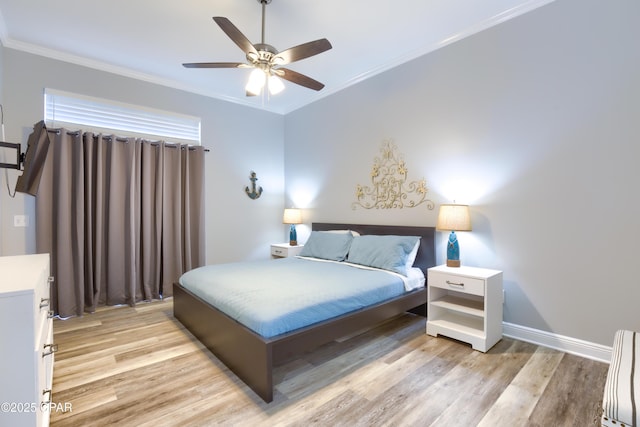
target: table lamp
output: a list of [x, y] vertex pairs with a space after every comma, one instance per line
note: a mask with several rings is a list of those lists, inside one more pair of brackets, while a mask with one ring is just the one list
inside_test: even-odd
[[284, 210], [283, 221], [284, 224], [290, 224], [290, 246], [297, 246], [297, 234], [295, 224], [302, 224], [302, 219], [301, 210], [299, 209], [290, 208]]
[[451, 231], [447, 245], [447, 258], [446, 265], [449, 267], [460, 267], [460, 249], [455, 231], [472, 231], [468, 205], [448, 204], [442, 204], [439, 209], [436, 229], [444, 231]]

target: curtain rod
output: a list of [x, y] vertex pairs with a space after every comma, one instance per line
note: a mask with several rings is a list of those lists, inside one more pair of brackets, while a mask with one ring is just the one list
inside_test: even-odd
[[[79, 136], [81, 132], [80, 130], [76, 131], [67, 131], [67, 135]], [[128, 138], [124, 137], [117, 137], [116, 135], [115, 140], [117, 141], [124, 142], [128, 142]], [[47, 129], [48, 132], [55, 133], [59, 135], [61, 131], [60, 129]], [[160, 141], [156, 141], [144, 140], [153, 145], [158, 145]], [[104, 135], [103, 138], [111, 140], [115, 137], [111, 135]], [[178, 147], [179, 144], [166, 143], [170, 147]], [[210, 152], [210, 149], [206, 148], [203, 150], [206, 152]], [[193, 145], [187, 145], [192, 149], [191, 147], [196, 147]]]

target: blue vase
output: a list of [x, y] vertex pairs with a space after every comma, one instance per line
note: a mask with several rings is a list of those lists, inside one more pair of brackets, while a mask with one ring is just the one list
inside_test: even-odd
[[290, 229], [290, 245], [292, 246], [296, 246], [297, 244], [297, 234], [296, 229], [294, 224], [291, 224]]

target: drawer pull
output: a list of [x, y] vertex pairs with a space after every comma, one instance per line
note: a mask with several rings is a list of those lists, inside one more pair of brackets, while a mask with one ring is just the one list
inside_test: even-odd
[[41, 298], [40, 306], [39, 304], [40, 309], [47, 307], [50, 305], [50, 299], [48, 298]]
[[284, 253], [280, 250], [275, 250], [273, 251], [277, 254], [281, 254]]
[[465, 286], [463, 282], [462, 283], [458, 283], [447, 280], [446, 283], [450, 286], [462, 288]]
[[43, 397], [47, 395], [48, 395], [48, 399], [42, 401], [44, 402], [42, 403], [49, 404], [52, 402], [52, 390], [50, 389], [44, 389], [42, 395], [43, 393]]
[[[58, 345], [56, 344], [45, 344], [44, 346], [44, 350], [45, 350], [42, 355], [43, 358], [52, 354], [56, 353], [58, 350]], [[46, 352], [46, 351], [48, 347], [50, 351]]]

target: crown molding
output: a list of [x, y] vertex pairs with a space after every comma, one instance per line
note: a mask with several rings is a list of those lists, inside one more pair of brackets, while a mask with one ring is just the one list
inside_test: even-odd
[[344, 84], [342, 88], [358, 83], [371, 77], [427, 54], [460, 40], [492, 27], [552, 2], [556, 0], [531, 0], [531, 1], [504, 11], [470, 27], [446, 37], [438, 42], [428, 45], [422, 47], [406, 54], [400, 56], [376, 68], [361, 74], [353, 78]]
[[[254, 108], [259, 108], [254, 105], [244, 102], [238, 98], [203, 91], [194, 86], [186, 85], [183, 83], [170, 79], [164, 79], [157, 76], [144, 73], [125, 67], [118, 66], [102, 61], [95, 60], [61, 51], [23, 42], [18, 41], [8, 38], [2, 39], [3, 47], [20, 51], [85, 67], [126, 77], [145, 82], [159, 85], [192, 93]], [[2, 35], [0, 22], [0, 36]], [[265, 110], [262, 106], [260, 109]]]

